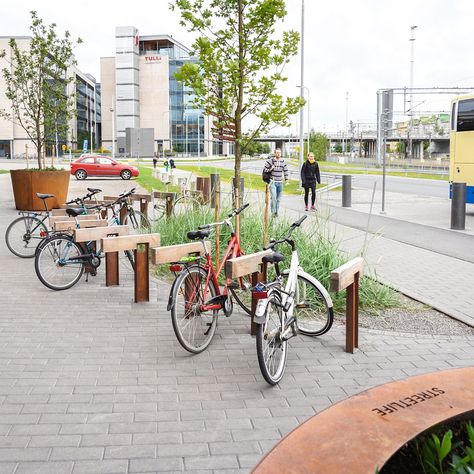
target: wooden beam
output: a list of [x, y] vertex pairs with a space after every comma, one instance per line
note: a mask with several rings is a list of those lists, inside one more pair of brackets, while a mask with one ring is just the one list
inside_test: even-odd
[[123, 251], [128, 250], [135, 250], [139, 244], [149, 244], [150, 247], [158, 247], [160, 243], [160, 234], [137, 234], [135, 235], [131, 235], [115, 237], [107, 237], [102, 239], [102, 250], [104, 253], [111, 252]]
[[[59, 215], [57, 216], [52, 216], [49, 218], [49, 222], [50, 222], [52, 226], [57, 222], [75, 222], [75, 219], [66, 215], [63, 216]], [[86, 220], [97, 220], [99, 215], [95, 214], [87, 214], [85, 215], [81, 215], [77, 216], [77, 219], [81, 221]]]
[[[61, 216], [65, 217], [69, 217], [66, 212], [66, 209], [52, 209], [51, 212], [51, 216], [54, 217], [61, 217]], [[94, 209], [87, 210], [88, 214], [86, 215], [94, 215], [95, 212], [96, 214], [96, 210], [95, 209]]]
[[262, 258], [266, 255], [272, 254], [272, 250], [268, 249], [263, 251], [227, 260], [225, 266], [225, 273], [227, 278], [234, 279], [250, 274], [260, 271], [260, 266], [262, 263]]
[[[54, 231], [71, 231], [77, 229], [75, 221], [59, 221], [54, 224]], [[80, 228], [101, 227], [106, 227], [108, 224], [107, 220], [84, 220], [80, 221]]]
[[74, 230], [76, 242], [82, 242], [97, 241], [110, 236], [121, 236], [128, 235], [130, 230], [129, 226], [125, 225], [119, 225], [115, 226], [111, 226], [92, 228], [82, 228]]
[[358, 257], [351, 260], [345, 264], [332, 271], [330, 275], [330, 291], [338, 292], [343, 290], [350, 285], [354, 283], [354, 276], [357, 272], [361, 278], [363, 271], [363, 258]]
[[154, 198], [160, 199], [164, 199], [163, 200], [168, 198], [175, 199], [177, 195], [177, 193], [175, 192], [168, 192], [154, 191], [153, 194]]
[[[203, 246], [201, 242], [193, 242], [182, 244], [155, 248], [151, 248], [152, 254], [152, 262], [155, 264], [164, 264], [177, 261], [191, 254], [203, 254], [204, 250]], [[205, 241], [205, 244], [208, 254], [211, 250], [211, 245], [210, 241]]]
[[151, 202], [151, 194], [134, 194], [130, 196], [130, 197], [132, 201], [139, 201], [143, 199], [147, 201], [147, 202]]

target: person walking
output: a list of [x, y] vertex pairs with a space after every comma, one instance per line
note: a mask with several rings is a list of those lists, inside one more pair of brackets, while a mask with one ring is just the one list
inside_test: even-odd
[[270, 173], [270, 180], [269, 187], [271, 198], [271, 210], [273, 218], [278, 216], [278, 215], [282, 192], [283, 190], [283, 181], [288, 185], [289, 175], [287, 164], [281, 156], [281, 148], [276, 148], [273, 156], [267, 159], [264, 166], [264, 171]]
[[304, 196], [305, 210], [308, 211], [309, 193], [311, 189], [311, 210], [316, 211], [315, 204], [316, 194], [316, 184], [321, 184], [319, 165], [315, 160], [313, 152], [309, 152], [306, 160], [301, 169], [301, 181], [305, 192]]
[[155, 152], [153, 158], [153, 167], [155, 170], [158, 162], [158, 158], [159, 158], [158, 152]]

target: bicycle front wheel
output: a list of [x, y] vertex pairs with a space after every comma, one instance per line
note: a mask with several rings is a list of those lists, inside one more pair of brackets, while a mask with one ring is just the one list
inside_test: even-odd
[[171, 296], [172, 302], [171, 315], [174, 332], [179, 342], [183, 348], [192, 353], [199, 353], [205, 350], [211, 342], [216, 330], [218, 314], [217, 310], [201, 312], [200, 306], [219, 293], [211, 280], [210, 280], [206, 289], [206, 281], [207, 273], [204, 268], [197, 265], [193, 265], [186, 268], [178, 275], [173, 287]]
[[282, 311], [280, 299], [276, 292], [271, 292], [266, 303], [265, 314], [265, 323], [257, 325], [256, 344], [258, 360], [261, 372], [265, 380], [271, 385], [277, 384], [283, 377], [286, 365], [288, 346], [288, 341], [282, 339], [281, 335], [284, 324], [285, 313]]
[[[296, 318], [298, 330], [303, 334], [310, 336], [319, 336], [325, 334], [332, 327], [333, 321], [333, 310], [328, 301], [314, 283], [302, 275], [298, 274], [294, 302], [295, 300], [294, 312], [293, 314]], [[288, 278], [288, 270], [282, 273], [284, 278]]]
[[81, 259], [82, 251], [80, 248], [72, 239], [65, 236], [55, 236], [50, 239], [40, 248], [35, 257], [35, 271], [40, 281], [49, 288], [56, 291], [67, 289], [75, 285], [81, 277], [84, 271], [84, 263]]
[[196, 199], [190, 196], [182, 196], [176, 200], [173, 206], [173, 214], [176, 215], [188, 214], [189, 213], [200, 208], [201, 206], [200, 202]]
[[31, 258], [35, 256], [35, 252], [38, 245], [47, 233], [47, 229], [43, 221], [33, 216], [24, 216], [16, 219], [9, 225], [6, 231], [5, 238], [6, 244], [9, 250], [15, 255], [22, 258]]
[[133, 212], [128, 212], [125, 217], [123, 224], [129, 226], [131, 233], [136, 234], [142, 232], [150, 232], [151, 226], [149, 219], [145, 215], [139, 211], [133, 210]]

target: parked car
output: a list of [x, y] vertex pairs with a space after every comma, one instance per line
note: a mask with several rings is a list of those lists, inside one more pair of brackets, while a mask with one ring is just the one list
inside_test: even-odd
[[71, 164], [71, 174], [75, 175], [77, 180], [83, 180], [88, 177], [107, 176], [120, 176], [123, 180], [128, 180], [132, 177], [136, 177], [140, 174], [137, 167], [126, 164], [120, 163], [106, 156], [94, 155], [80, 155], [82, 156]]

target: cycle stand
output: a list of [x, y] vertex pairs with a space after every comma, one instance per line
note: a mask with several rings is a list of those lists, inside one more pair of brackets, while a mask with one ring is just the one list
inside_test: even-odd
[[359, 280], [363, 273], [363, 265], [364, 261], [362, 257], [357, 257], [332, 271], [330, 275], [330, 291], [337, 292], [346, 289], [346, 343], [345, 352], [354, 353], [354, 348], [358, 348], [358, 321], [359, 299]]
[[[267, 275], [267, 265], [261, 261], [263, 257], [272, 253], [272, 250], [266, 250], [228, 260], [227, 259], [225, 266], [225, 271], [226, 277], [235, 280], [245, 276], [251, 274], [251, 283], [253, 288], [260, 282], [265, 282]], [[255, 312], [258, 300], [252, 291], [252, 298], [251, 315], [252, 319], [251, 324], [251, 336], [256, 335], [257, 327], [256, 323], [254, 321]]]
[[[160, 243], [160, 234], [138, 234], [136, 235], [129, 235], [113, 237], [106, 237], [101, 240], [102, 246], [102, 250], [105, 254], [124, 251], [134, 251], [135, 270], [134, 275], [134, 294], [136, 303], [149, 301], [149, 251], [150, 247], [158, 247]], [[118, 265], [115, 259], [115, 264], [109, 264], [106, 270], [110, 272], [109, 279], [113, 280], [113, 272], [118, 272]]]

